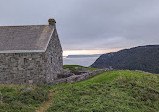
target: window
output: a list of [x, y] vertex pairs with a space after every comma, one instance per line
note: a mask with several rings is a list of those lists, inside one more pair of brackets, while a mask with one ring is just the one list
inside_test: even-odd
[[51, 64], [52, 62], [52, 56], [51, 58]]
[[28, 63], [27, 62], [27, 59], [25, 57], [24, 59], [24, 64]]

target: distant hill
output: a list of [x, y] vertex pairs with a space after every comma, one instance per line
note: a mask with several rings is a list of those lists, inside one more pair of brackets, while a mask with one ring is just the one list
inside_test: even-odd
[[116, 69], [123, 69], [136, 70], [140, 70], [153, 73], [159, 73], [159, 45], [148, 45], [146, 46], [141, 46], [128, 49], [121, 50], [121, 51], [109, 53], [101, 55], [91, 66], [91, 67], [98, 68], [108, 68], [110, 67]]

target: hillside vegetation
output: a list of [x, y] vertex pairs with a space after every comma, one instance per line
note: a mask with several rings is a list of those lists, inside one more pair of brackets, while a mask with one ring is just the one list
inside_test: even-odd
[[[152, 74], [144, 72], [136, 71], [107, 71], [87, 80], [81, 82], [69, 84], [62, 84], [44, 87], [31, 86], [21, 85], [0, 85], [0, 112], [35, 112], [41, 105], [43, 110], [47, 110], [47, 112], [159, 112], [159, 74]], [[48, 95], [49, 91], [53, 92], [51, 100]]]
[[39, 87], [33, 86], [17, 85], [0, 85], [0, 112], [34, 112], [36, 108], [37, 107], [43, 102], [49, 99], [47, 90], [44, 89]]
[[100, 70], [98, 68], [86, 67], [78, 65], [64, 65], [63, 68], [65, 69], [69, 69], [73, 71], [80, 71], [89, 70], [93, 71], [94, 70]]
[[130, 49], [126, 49], [116, 52], [109, 53], [101, 55], [91, 66], [91, 67], [98, 68], [107, 68], [111, 67], [115, 69], [124, 70], [139, 70], [154, 73], [159, 73], [159, 45], [149, 45], [147, 46], [143, 46], [135, 47]]
[[107, 112], [158, 112], [159, 110], [159, 75], [157, 74], [151, 74], [143, 72], [133, 71], [109, 71], [98, 75], [88, 80], [82, 82], [70, 84], [66, 84], [56, 85], [49, 88], [49, 89], [53, 89], [55, 91], [54, 100], [53, 104], [51, 106], [48, 110], [48, 112]]

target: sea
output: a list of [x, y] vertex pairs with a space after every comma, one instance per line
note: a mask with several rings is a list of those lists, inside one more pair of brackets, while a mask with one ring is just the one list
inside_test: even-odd
[[99, 57], [101, 55], [97, 54], [99, 55], [70, 55], [66, 57], [63, 57], [63, 64], [66, 65], [79, 65], [88, 67], [94, 63]]

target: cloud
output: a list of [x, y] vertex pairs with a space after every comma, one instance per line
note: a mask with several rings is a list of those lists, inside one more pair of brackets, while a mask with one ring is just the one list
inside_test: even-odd
[[159, 1], [157, 0], [149, 1], [151, 0], [90, 0], [57, 0], [26, 0], [28, 1], [22, 0], [13, 0], [15, 1], [7, 0], [1, 0], [0, 9], [0, 14], [1, 16], [0, 21], [0, 25], [21, 25], [26, 24], [24, 25], [39, 24], [48, 24], [47, 21], [48, 18], [52, 17], [56, 18], [57, 22], [57, 27], [59, 36], [64, 50], [67, 49], [92, 49], [123, 48], [141, 45], [152, 44], [159, 44], [159, 21], [158, 23], [159, 17]]

